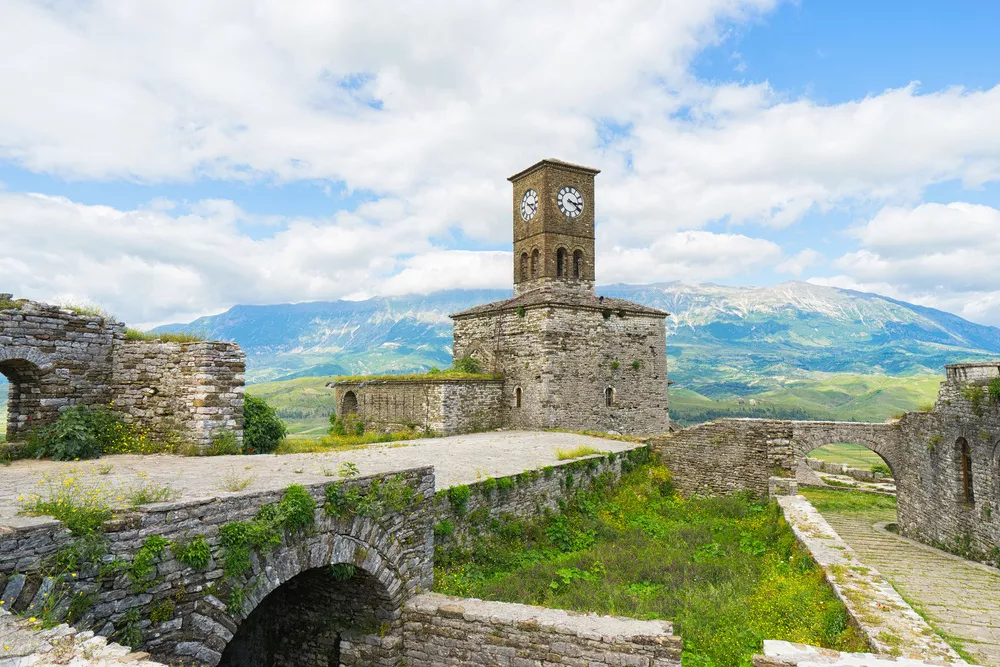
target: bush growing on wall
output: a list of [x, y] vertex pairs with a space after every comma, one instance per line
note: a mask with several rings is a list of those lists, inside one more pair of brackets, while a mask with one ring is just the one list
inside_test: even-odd
[[55, 460], [89, 459], [97, 458], [103, 453], [146, 453], [147, 439], [117, 413], [104, 408], [90, 408], [83, 406], [77, 406], [62, 412], [53, 424], [32, 429], [26, 437], [28, 455], [40, 458], [48, 456]]
[[274, 409], [264, 399], [246, 394], [244, 405], [244, 450], [248, 453], [269, 453], [274, 451], [287, 434], [287, 429], [284, 423], [277, 415]]

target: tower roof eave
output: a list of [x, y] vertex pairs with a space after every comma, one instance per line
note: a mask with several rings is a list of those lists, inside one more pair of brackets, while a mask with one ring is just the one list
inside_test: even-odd
[[521, 178], [547, 165], [550, 165], [591, 175], [596, 175], [600, 173], [600, 170], [595, 169], [581, 165], [567, 162], [553, 158], [548, 158], [542, 160], [527, 168], [511, 176], [507, 180], [512, 182]]

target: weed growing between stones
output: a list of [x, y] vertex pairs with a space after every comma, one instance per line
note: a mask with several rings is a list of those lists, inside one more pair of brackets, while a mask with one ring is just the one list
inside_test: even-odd
[[556, 450], [556, 458], [560, 461], [574, 459], [597, 454], [602, 454], [603, 452], [587, 445], [581, 445], [573, 449], [569, 450], [560, 449]]
[[337, 518], [347, 518], [353, 516], [361, 516], [379, 519], [387, 513], [400, 511], [415, 501], [415, 492], [402, 475], [397, 475], [384, 480], [373, 480], [366, 490], [356, 487], [346, 488], [338, 482], [328, 486], [325, 491], [326, 504], [325, 509], [328, 515]]
[[204, 569], [209, 565], [211, 558], [211, 551], [208, 543], [206, 539], [203, 535], [196, 535], [194, 538], [186, 540], [175, 540], [171, 545], [171, 549], [178, 560], [186, 566], [196, 570]]
[[151, 535], [145, 540], [135, 556], [127, 571], [133, 592], [142, 592], [152, 587], [155, 582], [154, 577], [156, 570], [156, 564], [163, 552], [169, 545], [169, 540], [159, 535]]
[[23, 450], [25, 456], [37, 458], [49, 457], [54, 460], [96, 459], [103, 454], [154, 454], [174, 451], [176, 443], [157, 441], [149, 436], [148, 430], [126, 421], [124, 417], [113, 410], [115, 405], [111, 404], [106, 408], [91, 408], [84, 406], [77, 406], [62, 412], [54, 423], [32, 429], [27, 433]]
[[656, 463], [639, 463], [626, 457], [628, 471], [619, 484], [595, 483], [593, 491], [579, 490], [559, 514], [550, 514], [532, 522], [503, 519], [486, 520], [481, 527], [469, 525], [470, 540], [457, 547], [439, 530], [435, 561], [435, 589], [442, 593], [634, 617], [669, 619], [685, 642], [684, 666], [713, 667], [747, 666], [766, 638], [794, 641], [853, 651], [865, 650], [864, 641], [848, 623], [848, 615], [812, 559], [802, 551], [776, 505], [746, 495], [682, 500], [675, 495], [668, 470]]
[[196, 334], [176, 332], [156, 332], [144, 331], [127, 326], [126, 331], [126, 340], [135, 341], [173, 343], [185, 343], [200, 342], [205, 340], [203, 336]]

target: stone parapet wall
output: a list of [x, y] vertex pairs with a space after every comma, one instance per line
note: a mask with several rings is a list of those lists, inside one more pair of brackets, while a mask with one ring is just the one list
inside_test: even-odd
[[598, 479], [608, 483], [618, 481], [625, 470], [648, 459], [648, 448], [638, 444], [635, 448], [561, 463], [507, 477], [485, 479], [466, 486], [468, 493], [456, 495], [456, 491], [447, 490], [437, 493], [431, 510], [436, 522], [449, 522], [454, 531], [437, 537], [438, 546], [465, 546], [470, 537], [487, 528], [492, 520], [530, 520], [538, 518], [547, 510], [557, 511], [561, 502], [568, 502], [581, 489], [590, 489]]
[[501, 404], [504, 381], [498, 379], [410, 380], [385, 379], [360, 382], [332, 382], [338, 416], [349, 416], [350, 409], [344, 406], [349, 393], [355, 397], [357, 417], [371, 430], [398, 430], [406, 428], [420, 428], [444, 435], [474, 432], [496, 429], [503, 425]]
[[753, 667], [921, 667], [940, 666], [944, 664], [955, 664], [966, 665], [966, 661], [944, 662], [939, 660], [927, 661], [888, 655], [879, 655], [868, 653], [848, 653], [785, 641], [765, 640], [763, 654], [753, 657]]
[[242, 443], [245, 363], [245, 355], [236, 343], [212, 342], [174, 343], [135, 341], [123, 341], [116, 346], [113, 363], [112, 386], [114, 409], [127, 415], [130, 420], [138, 423], [155, 438], [163, 440], [176, 440], [204, 447], [210, 444], [214, 436], [225, 431], [234, 433], [238, 441]]
[[681, 639], [673, 635], [672, 624], [661, 621], [648, 621], [570, 612], [531, 606], [451, 597], [435, 594], [424, 594], [409, 600], [404, 611], [404, 639], [406, 663], [409, 667], [441, 667], [475, 665], [493, 666], [535, 665], [605, 667], [672, 667], [681, 665]]
[[[414, 490], [414, 503], [401, 512], [390, 512], [375, 518], [351, 515], [338, 518], [324, 512], [326, 482], [305, 487], [317, 502], [314, 526], [306, 533], [278, 535], [281, 543], [272, 550], [252, 553], [249, 571], [230, 577], [223, 570], [225, 550], [221, 542], [220, 527], [232, 522], [252, 520], [261, 507], [278, 502], [285, 491], [279, 490], [234, 494], [208, 499], [159, 503], [121, 514], [105, 526], [106, 554], [102, 563], [121, 563], [112, 569], [85, 563], [61, 586], [48, 568], [54, 554], [73, 539], [57, 520], [22, 528], [5, 527], [0, 535], [0, 592], [11, 599], [3, 605], [19, 613], [38, 606], [34, 614], [61, 617], [68, 613], [70, 601], [81, 595], [88, 600], [75, 624], [107, 636], [137, 633], [141, 640], [133, 648], [146, 650], [166, 662], [184, 660], [184, 664], [215, 665], [242, 621], [278, 586], [305, 571], [335, 563], [350, 563], [367, 573], [391, 599], [398, 617], [385, 630], [396, 640], [389, 648], [397, 651], [401, 627], [398, 615], [403, 600], [433, 585], [433, 544], [431, 502], [434, 490], [433, 469], [428, 467], [338, 481], [342, 489], [363, 491], [397, 474]], [[171, 544], [154, 560], [151, 574], [138, 585], [128, 572], [149, 536], [164, 537]], [[204, 537], [212, 554], [207, 566], [198, 570], [179, 561], [172, 545], [198, 537]], [[360, 638], [354, 644], [359, 654], [385, 642]], [[243, 591], [240, 604], [234, 604], [233, 590]]]

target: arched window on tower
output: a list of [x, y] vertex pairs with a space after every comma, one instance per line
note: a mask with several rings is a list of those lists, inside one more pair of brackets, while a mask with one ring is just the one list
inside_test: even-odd
[[522, 408], [522, 391], [521, 387], [515, 387], [515, 408]]
[[573, 256], [573, 278], [580, 279], [583, 275], [583, 250], [575, 250]]
[[607, 387], [605, 390], [605, 405], [608, 407], [612, 407], [614, 404], [614, 389], [611, 387]]
[[956, 443], [959, 450], [961, 474], [961, 486], [963, 501], [972, 505], [975, 501], [974, 495], [973, 474], [972, 461], [971, 452], [967, 440], [961, 436]]
[[531, 258], [531, 278], [534, 279], [538, 277], [539, 273], [539, 252], [536, 248], [532, 253]]
[[523, 252], [520, 257], [520, 280], [524, 281], [529, 278], [528, 267], [528, 254], [525, 252]]
[[568, 251], [564, 248], [558, 248], [557, 253], [556, 261], [557, 267], [557, 277], [567, 277], [568, 273]]

